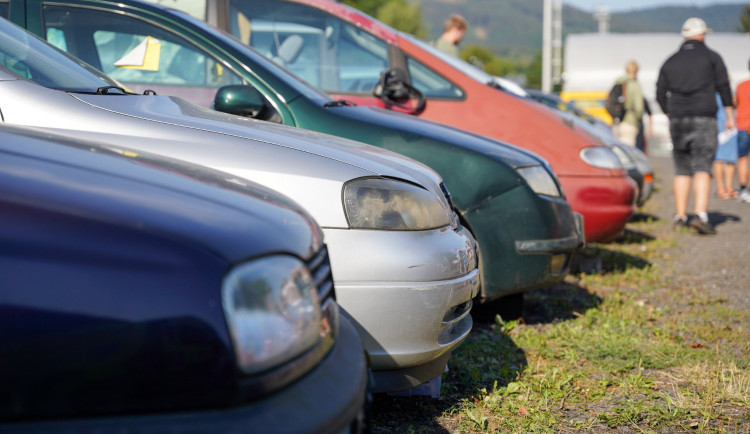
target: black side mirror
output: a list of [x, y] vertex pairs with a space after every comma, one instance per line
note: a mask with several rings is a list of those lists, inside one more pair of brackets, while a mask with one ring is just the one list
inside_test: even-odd
[[266, 107], [265, 99], [261, 93], [252, 86], [242, 85], [229, 85], [220, 88], [217, 92], [214, 99], [213, 108], [218, 111], [248, 117], [257, 118], [263, 112]]
[[[408, 83], [407, 74], [402, 69], [394, 68], [382, 72], [378, 83], [373, 90], [373, 94], [384, 102], [388, 107], [393, 106], [399, 107], [408, 111], [409, 113], [417, 115], [423, 111], [425, 106], [425, 97], [420, 91]], [[415, 99], [418, 101], [413, 106], [409, 104], [411, 99]]]

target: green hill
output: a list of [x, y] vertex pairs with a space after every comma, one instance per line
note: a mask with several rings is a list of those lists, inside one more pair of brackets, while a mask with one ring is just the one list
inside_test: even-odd
[[[483, 45], [497, 55], [509, 58], [529, 58], [542, 49], [542, 1], [514, 0], [411, 0], [418, 1], [421, 6], [423, 20], [430, 30], [431, 39], [438, 37], [442, 30], [442, 22], [453, 13], [458, 13], [464, 16], [471, 25], [462, 45]], [[661, 7], [621, 13], [611, 13], [610, 31], [620, 33], [663, 32], [677, 32], [686, 18], [693, 16], [702, 17], [715, 32], [735, 32], [740, 23], [739, 18], [743, 5], [734, 4], [705, 7]], [[591, 13], [572, 7], [563, 5], [563, 37], [570, 33], [597, 32], [597, 23], [593, 18]]]

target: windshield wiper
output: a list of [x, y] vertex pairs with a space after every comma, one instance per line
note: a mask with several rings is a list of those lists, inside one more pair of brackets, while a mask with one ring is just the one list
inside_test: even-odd
[[329, 101], [322, 106], [327, 107], [333, 107], [348, 106], [352, 106], [356, 105], [353, 102], [345, 100], [341, 100]]
[[111, 95], [110, 90], [118, 90], [124, 95], [129, 93], [123, 88], [116, 86], [103, 86], [105, 87], [101, 87], [97, 88], [96, 93], [98, 95]]

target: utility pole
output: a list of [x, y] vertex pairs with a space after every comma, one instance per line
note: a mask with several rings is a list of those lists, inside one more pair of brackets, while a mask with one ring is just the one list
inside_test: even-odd
[[598, 22], [598, 33], [605, 34], [609, 32], [610, 12], [606, 6], [596, 6], [595, 11], [593, 15], [594, 19]]
[[561, 80], [562, 51], [562, 4], [560, 0], [544, 0], [543, 9], [543, 31], [542, 64], [542, 91], [551, 93], [553, 84], [559, 84]]
[[553, 69], [552, 82], [554, 86], [559, 86], [561, 83], [562, 67], [562, 2], [559, 0], [553, 0], [552, 8], [553, 14], [552, 27], [553, 25], [552, 46], [552, 61]]

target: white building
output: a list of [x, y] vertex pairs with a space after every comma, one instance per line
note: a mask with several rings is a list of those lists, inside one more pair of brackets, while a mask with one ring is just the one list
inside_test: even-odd
[[[684, 39], [677, 33], [635, 33], [631, 34], [603, 33], [589, 33], [585, 34], [569, 34], [566, 39], [564, 57], [563, 90], [609, 90], [617, 78], [623, 75], [625, 63], [629, 60], [635, 60], [640, 66], [638, 77], [639, 82], [654, 114], [655, 136], [651, 141], [654, 151], [671, 149], [667, 121], [655, 101], [655, 92], [659, 69], [665, 60], [678, 49]], [[738, 82], [750, 78], [748, 64], [750, 57], [750, 33], [709, 33], [706, 38], [706, 45], [721, 55], [729, 72], [733, 92]]]

